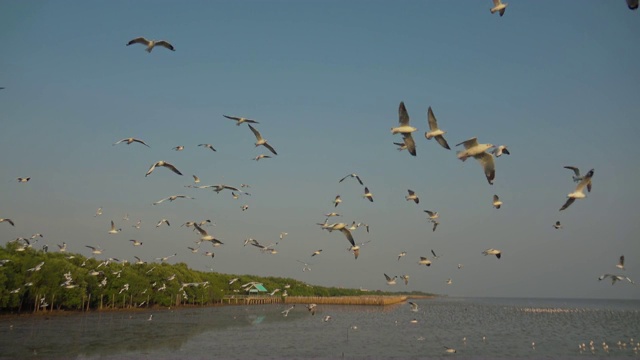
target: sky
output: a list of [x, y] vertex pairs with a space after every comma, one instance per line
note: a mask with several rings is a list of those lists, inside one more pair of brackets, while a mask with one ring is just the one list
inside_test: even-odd
[[[316, 285], [388, 290], [418, 290], [454, 296], [602, 298], [640, 299], [640, 286], [597, 280], [604, 273], [620, 273], [640, 282], [640, 241], [637, 138], [640, 134], [640, 42], [640, 14], [619, 1], [552, 2], [511, 1], [503, 17], [489, 13], [492, 1], [264, 1], [80, 1], [40, 2], [4, 1], [0, 15], [0, 113], [0, 216], [17, 224], [0, 223], [0, 244], [39, 232], [52, 252], [65, 240], [69, 251], [91, 256], [87, 245], [105, 248], [102, 257], [133, 259], [134, 254], [146, 261], [176, 253], [169, 263], [184, 262], [196, 270], [236, 274], [290, 277]], [[477, 160], [458, 161], [454, 145], [474, 136], [480, 142], [507, 146], [511, 154], [496, 158], [495, 185], [489, 185]], [[356, 261], [343, 234], [324, 231], [318, 226], [332, 210], [341, 213], [340, 222], [365, 222], [370, 232], [361, 227], [353, 232], [356, 243], [365, 242]], [[402, 136], [389, 131], [398, 124], [398, 105], [403, 100], [416, 130], [417, 157], [395, 148]], [[575, 187], [568, 165], [594, 170], [593, 191], [563, 212], [558, 210]], [[188, 250], [200, 236], [181, 223], [210, 218], [217, 226], [205, 228], [225, 243], [218, 248], [204, 242], [198, 254]], [[246, 124], [238, 126], [222, 114], [256, 119], [256, 127], [279, 154], [269, 159], [251, 160], [268, 149], [254, 146], [256, 139]], [[430, 105], [453, 150], [447, 150], [425, 137], [426, 112]], [[248, 185], [251, 195], [233, 199], [230, 193], [184, 187], [193, 184], [192, 173], [202, 179], [200, 185]], [[159, 47], [147, 54], [143, 45], [124, 46], [137, 36], [170, 41], [176, 52]], [[249, 236], [264, 244], [278, 242], [274, 256], [242, 244]], [[159, 159], [173, 163], [185, 176], [160, 168], [145, 178], [146, 170]], [[358, 173], [375, 197], [372, 203], [363, 198], [364, 189], [353, 179], [337, 182], [349, 173]], [[409, 284], [387, 285], [383, 274], [410, 275]], [[142, 139], [151, 146], [112, 144], [128, 136]], [[424, 210], [438, 211], [440, 224], [433, 232]], [[155, 201], [178, 193], [194, 197], [154, 205]], [[488, 248], [502, 249], [502, 259], [481, 255]], [[406, 202], [407, 188], [416, 191], [421, 203]], [[500, 210], [491, 207], [494, 193], [505, 203]], [[116, 235], [108, 234], [111, 219], [123, 231]], [[421, 255], [434, 261], [431, 267], [417, 265]], [[626, 256], [625, 271], [615, 268], [620, 255]], [[162, 217], [170, 220], [172, 226], [154, 226]], [[344, 202], [334, 209], [333, 198], [339, 194]], [[17, 183], [16, 177], [32, 177], [28, 183]], [[210, 142], [217, 152], [196, 145]], [[564, 225], [559, 231], [552, 227], [557, 220]], [[214, 250], [213, 260], [201, 253]], [[311, 264], [307, 272], [298, 260]], [[135, 248], [129, 239], [144, 242]], [[100, 206], [104, 215], [94, 216]], [[141, 229], [132, 227], [140, 219]]]

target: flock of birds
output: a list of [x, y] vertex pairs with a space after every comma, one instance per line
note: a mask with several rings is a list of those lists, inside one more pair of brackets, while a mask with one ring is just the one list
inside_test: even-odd
[[[502, 156], [511, 154], [506, 145], [497, 146], [490, 143], [480, 143], [476, 136], [455, 144], [464, 148], [456, 153], [456, 157], [463, 162], [470, 158], [476, 159], [482, 168], [485, 178], [489, 184], [493, 185], [496, 178], [496, 159]], [[340, 232], [348, 242], [348, 250], [358, 259], [362, 246], [369, 242], [356, 242], [353, 232], [360, 228], [365, 228], [369, 233], [369, 225], [354, 221], [350, 224], [343, 222], [329, 222], [332, 218], [341, 216], [338, 212], [333, 211], [325, 214], [325, 221], [316, 224], [330, 233]], [[391, 135], [400, 134], [403, 142], [394, 142], [400, 151], [405, 150], [412, 156], [417, 156], [416, 142], [412, 134], [419, 130], [411, 125], [411, 121], [404, 102], [400, 102], [398, 110], [398, 125], [391, 128]], [[568, 194], [565, 203], [560, 207], [560, 211], [567, 210], [576, 200], [586, 198], [585, 190], [591, 192], [594, 173], [593, 168], [583, 175], [578, 168], [571, 166], [564, 166], [573, 172], [572, 180], [577, 183], [574, 190]], [[279, 154], [255, 126], [260, 123], [253, 119], [237, 116], [223, 115], [224, 118], [234, 121], [236, 126], [246, 124], [255, 137], [255, 148], [262, 146], [271, 154], [260, 154], [252, 159], [257, 161], [270, 158]], [[216, 237], [205, 227], [214, 225], [210, 219], [201, 221], [188, 221], [181, 226], [194, 229], [199, 235], [195, 241], [198, 247], [187, 247], [193, 253], [198, 253], [202, 242], [210, 242], [215, 249], [225, 243]], [[224, 184], [208, 185], [200, 185], [200, 177], [193, 175], [194, 184], [184, 186], [193, 189], [211, 189], [217, 193], [228, 190], [234, 199], [252, 195], [244, 190], [251, 186], [242, 183], [239, 187]], [[444, 150], [452, 150], [445, 138], [446, 131], [441, 129], [430, 105], [427, 110], [427, 121], [429, 129], [423, 134], [427, 140], [434, 139]], [[175, 52], [175, 47], [166, 40], [149, 40], [143, 37], [138, 37], [128, 41], [127, 46], [138, 44], [144, 45], [149, 53], [158, 46]], [[363, 187], [362, 198], [372, 203], [374, 202], [374, 194], [357, 173], [351, 173], [339, 179], [338, 184], [352, 178]], [[156, 169], [163, 168], [179, 176], [184, 176], [178, 167], [164, 160], [153, 162], [145, 174], [145, 178], [152, 175]], [[276, 246], [280, 243], [261, 244], [257, 239], [247, 238], [243, 244], [259, 248], [263, 253], [277, 254]], [[38, 234], [29, 238], [19, 237], [15, 241], [22, 244], [15, 251], [23, 251], [31, 246], [43, 235]], [[432, 231], [436, 231], [439, 224], [440, 214], [433, 210], [423, 210], [427, 216], [426, 220], [432, 224]], [[600, 276], [599, 280], [611, 279], [612, 283], [626, 281], [635, 284], [629, 277], [619, 274], [606, 273]], [[153, 205], [180, 200], [193, 200], [192, 196], [177, 194], [154, 201]], [[151, 148], [143, 139], [127, 137], [113, 143], [113, 146], [121, 144], [131, 145], [135, 143]], [[492, 14], [496, 12], [503, 16], [508, 5], [500, 0], [493, 0], [494, 5], [490, 10]], [[398, 277], [408, 285], [409, 275], [391, 276], [384, 272], [387, 285], [396, 285]], [[407, 189], [405, 200], [420, 204], [420, 198], [415, 190]], [[502, 253], [500, 249], [488, 248], [481, 253], [486, 256], [491, 255], [500, 260]], [[111, 219], [108, 234], [113, 235], [121, 234], [122, 230]], [[76, 286], [68, 273], [64, 274], [65, 282], [61, 285], [69, 289]], [[91, 256], [100, 255], [105, 251], [98, 246], [86, 245], [91, 251]], [[504, 206], [498, 195], [494, 193], [492, 205], [496, 210]], [[432, 260], [425, 256], [419, 256], [418, 265], [431, 266]], [[332, 203], [335, 211], [343, 201], [341, 195], [336, 195]], [[638, 9], [638, 0], [626, 0], [630, 9]], [[12, 219], [0, 217], [0, 223], [7, 223], [12, 226], [16, 225]], [[16, 182], [24, 184], [30, 181], [32, 177], [18, 177]], [[177, 253], [155, 259], [160, 262], [164, 262], [178, 254]], [[617, 268], [624, 271], [624, 256], [620, 256]], [[163, 218], [156, 224], [157, 228], [164, 224], [171, 226], [169, 220]], [[304, 265], [303, 271], [311, 271], [311, 265], [304, 261], [296, 260]], [[212, 144], [199, 144], [198, 146], [217, 152]], [[139, 247], [143, 245], [141, 241], [130, 239], [132, 246]], [[315, 314], [316, 304], [306, 306], [311, 314]], [[320, 256], [323, 250], [319, 248], [309, 256], [313, 257]], [[42, 263], [27, 271], [39, 271], [46, 263]], [[173, 146], [174, 151], [184, 151], [185, 145]], [[559, 220], [552, 226], [559, 231], [563, 227]], [[60, 252], [67, 252], [67, 244], [58, 245]], [[107, 264], [111, 261], [127, 263], [114, 258], [110, 258], [101, 264]], [[205, 251], [204, 256], [215, 257], [214, 251]], [[408, 254], [404, 250], [398, 256], [398, 262]], [[102, 216], [102, 208], [98, 208], [95, 217]], [[286, 317], [293, 306], [281, 312]], [[410, 303], [412, 311], [417, 311], [417, 304]], [[145, 263], [137, 255], [135, 264]], [[244, 212], [250, 208], [244, 203], [241, 208]], [[140, 230], [141, 221], [132, 226]], [[288, 234], [284, 232], [279, 235], [281, 240]], [[0, 266], [9, 261], [0, 259]], [[433, 260], [438, 258], [432, 248]], [[447, 348], [446, 352], [455, 352], [455, 349]], [[458, 269], [462, 269], [464, 265], [458, 263]], [[451, 277], [445, 283], [452, 284]], [[95, 274], [102, 273], [94, 269]], [[123, 220], [128, 221], [128, 214]], [[121, 291], [127, 291], [128, 287]]]

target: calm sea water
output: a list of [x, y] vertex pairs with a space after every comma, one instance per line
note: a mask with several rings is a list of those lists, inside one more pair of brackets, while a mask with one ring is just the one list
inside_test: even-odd
[[[280, 313], [287, 305], [230, 306], [210, 308], [129, 312], [75, 314], [62, 316], [25, 316], [0, 318], [0, 358], [144, 359], [225, 358], [245, 359], [266, 358], [496, 358], [639, 357], [640, 352], [634, 353], [633, 346], [619, 347], [616, 342], [640, 342], [640, 300], [518, 299], [488, 298], [442, 298], [428, 300], [415, 300], [420, 306], [419, 312], [412, 312], [407, 303], [385, 307], [321, 305], [313, 317], [303, 305], [297, 305], [286, 318]], [[446, 355], [444, 346], [455, 348], [458, 353]], [[586, 343], [587, 351], [581, 353], [577, 346]], [[602, 342], [609, 344], [609, 353], [603, 351]], [[592, 339], [595, 347], [594, 353], [588, 347]], [[328, 322], [322, 321], [326, 315], [332, 316]]]

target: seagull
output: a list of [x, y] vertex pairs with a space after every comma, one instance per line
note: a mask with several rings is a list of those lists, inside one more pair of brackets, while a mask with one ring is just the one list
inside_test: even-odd
[[433, 225], [432, 230], [432, 232], [435, 232], [436, 229], [439, 224], [439, 222], [437, 221], [432, 221]]
[[166, 198], [164, 198], [153, 203], [153, 205], [156, 205], [168, 200], [171, 202], [179, 198], [188, 199], [195, 199], [191, 197], [184, 195], [173, 195]]
[[170, 226], [170, 224], [168, 220], [163, 218], [163, 219], [158, 222], [156, 226], [157, 227], [161, 226], [164, 222], [165, 224], [166, 222], [167, 226]]
[[31, 178], [32, 177], [18, 177], [17, 180], [19, 183], [24, 183], [28, 182]]
[[311, 255], [312, 257], [320, 254], [323, 250], [321, 249], [314, 251], [312, 255]]
[[272, 157], [264, 154], [260, 154], [254, 158], [253, 159], [253, 160], [258, 161], [262, 159], [269, 158], [270, 158]]
[[194, 183], [200, 183], [200, 181], [201, 181], [199, 177], [195, 175], [192, 175], [193, 179], [194, 179]]
[[619, 261], [617, 265], [615, 266], [618, 268], [622, 270], [625, 270], [624, 263], [624, 255], [621, 255], [619, 259]]
[[210, 144], [201, 144], [197, 145], [200, 146], [208, 148], [215, 152], [218, 151]]
[[242, 211], [245, 211], [249, 209], [249, 206], [246, 204], [245, 204], [241, 206]]
[[409, 189], [408, 190], [408, 195], [405, 196], [405, 199], [408, 201], [413, 200], [417, 205], [419, 202], [419, 198], [415, 193], [415, 192]]
[[591, 179], [594, 173], [594, 169], [591, 169], [583, 178], [577, 186], [575, 191], [567, 195], [567, 200], [564, 205], [560, 209], [560, 211], [567, 209], [573, 202], [577, 199], [585, 198], [586, 196], [583, 191], [586, 186], [589, 190], [591, 186]]
[[179, 175], [183, 175], [175, 166], [169, 163], [162, 160], [160, 160], [152, 165], [147, 172], [145, 176], [145, 177], [149, 175], [153, 172], [156, 167], [162, 166], [167, 168]]
[[638, 9], [639, 3], [639, 1], [637, 0], [626, 0], [627, 5], [630, 10], [634, 10]]
[[[457, 351], [455, 349], [447, 347], [448, 346], [444, 346], [446, 354], [447, 353], [456, 353]], [[497, 1], [501, 1], [499, 0], [494, 0], [494, 2]]]
[[311, 314], [311, 315], [315, 315], [315, 313], [317, 305], [314, 303], [310, 304], [309, 304], [306, 306], [308, 310]]
[[258, 130], [257, 130], [249, 124], [248, 126], [254, 134], [257, 140], [255, 144], [256, 147], [262, 145], [268, 149], [275, 155], [277, 155], [277, 153], [273, 147], [269, 144], [268, 145], [267, 140], [262, 137]]
[[399, 106], [399, 126], [391, 128], [391, 133], [394, 134], [399, 133], [403, 134], [403, 139], [408, 151], [412, 156], [416, 156], [416, 152], [415, 143], [412, 137], [411, 133], [418, 130], [418, 129], [409, 125], [410, 119], [403, 101]]
[[418, 264], [421, 265], [431, 266], [431, 261], [426, 257], [420, 257]]
[[342, 201], [341, 197], [339, 196], [341, 195], [336, 195], [336, 196], [333, 202], [334, 203], [334, 207], [337, 207]]
[[497, 249], [490, 248], [482, 252], [485, 256], [488, 255], [495, 255], [499, 260], [501, 257], [501, 250], [497, 250]]
[[282, 240], [289, 234], [286, 232], [281, 232], [279, 236], [280, 240]]
[[395, 285], [396, 283], [397, 276], [392, 277], [394, 278], [389, 277], [386, 273], [384, 275], [386, 279], [387, 284], [390, 285]]
[[62, 245], [57, 244], [58, 248], [59, 246], [59, 251], [62, 252], [66, 252], [67, 245], [64, 241]]
[[96, 254], [97, 255], [102, 254], [102, 253], [104, 250], [98, 247], [88, 246], [88, 245], [85, 247], [92, 249], [92, 254]]
[[190, 247], [187, 248], [193, 253], [197, 253], [199, 251], [199, 247], [196, 248]]
[[341, 214], [334, 212], [329, 213], [325, 214], [326, 217], [334, 217], [341, 216]]
[[135, 264], [140, 265], [145, 264], [147, 263], [139, 258], [140, 257], [135, 256], [134, 257], [136, 260]]
[[450, 278], [445, 281], [447, 285], [451, 285], [452, 283], [452, 279]]
[[364, 193], [363, 197], [368, 199], [371, 202], [373, 202], [373, 196], [371, 192], [369, 191], [368, 187], [365, 187]]
[[175, 48], [168, 42], [164, 40], [157, 41], [153, 40], [147, 40], [147, 39], [143, 37], [139, 37], [129, 41], [126, 45], [128, 46], [134, 44], [141, 44], [147, 46], [146, 51], [149, 53], [151, 53], [154, 47], [157, 46], [161, 46], [166, 48], [172, 51], [175, 51]]
[[132, 240], [128, 240], [135, 246], [141, 246], [143, 243], [137, 240], [131, 239]]
[[289, 312], [295, 308], [295, 304], [281, 312], [281, 315], [282, 313], [284, 317], [287, 317]]
[[112, 219], [111, 222], [111, 229], [107, 232], [110, 234], [118, 234], [118, 233], [123, 230], [121, 228], [117, 229], [116, 228], [114, 223]]
[[406, 256], [407, 253], [404, 251], [398, 254], [398, 260], [397, 258], [398, 262], [402, 257]]
[[96, 210], [96, 214], [93, 216], [96, 217], [102, 215], [103, 213], [102, 207], [100, 207]]
[[493, 0], [494, 8], [493, 6], [490, 10], [491, 14], [493, 14], [498, 11], [501, 17], [504, 15], [506, 8], [508, 5], [508, 3], [502, 3], [501, 0]]
[[202, 255], [214, 258], [215, 256], [216, 255], [212, 252], [207, 251]]
[[438, 128], [437, 120], [434, 115], [431, 106], [428, 109], [428, 122], [430, 130], [431, 131], [425, 132], [425, 136], [428, 140], [434, 137], [438, 143], [444, 148], [450, 150], [450, 148], [447, 142], [443, 136], [446, 132]]
[[489, 184], [493, 185], [493, 181], [495, 177], [495, 164], [492, 155], [485, 151], [495, 146], [491, 144], [480, 144], [477, 142], [477, 138], [474, 137], [458, 144], [455, 146], [464, 145], [465, 150], [457, 152], [457, 157], [464, 162], [469, 157], [473, 157], [477, 159], [483, 167], [485, 175]]
[[575, 182], [579, 182], [583, 180], [583, 176], [580, 175], [580, 171], [577, 167], [571, 166], [564, 166], [565, 169], [573, 170], [574, 174], [572, 177], [573, 181]]
[[164, 262], [168, 260], [169, 258], [177, 256], [177, 253], [173, 253], [175, 254], [164, 257], [155, 258], [155, 260], [161, 260], [159, 261]]
[[499, 209], [502, 205], [503, 204], [501, 200], [499, 199], [498, 195], [495, 195], [494, 193], [493, 199], [493, 203], [492, 203], [494, 208]]
[[124, 142], [128, 145], [132, 144], [133, 142], [137, 142], [142, 144], [148, 147], [151, 147], [142, 140], [136, 138], [130, 137], [129, 138], [125, 138], [114, 143], [113, 146], [121, 143]]
[[343, 223], [337, 223], [339, 224], [335, 224], [332, 226], [327, 228], [327, 230], [331, 232], [334, 230], [338, 230], [342, 232], [345, 236], [351, 245], [350, 251], [351, 249], [354, 253], [355, 258], [357, 259], [359, 255], [359, 251], [360, 247], [356, 245], [353, 237], [351, 233], [347, 228], [347, 225]]
[[556, 223], [552, 226], [556, 229], [561, 229], [562, 227], [561, 223], [559, 222], [561, 221], [556, 221]]
[[633, 284], [635, 284], [635, 282], [633, 281], [628, 277], [622, 275], [608, 274], [603, 274], [597, 279], [602, 280], [608, 277], [610, 277], [612, 280], [612, 285], [616, 283], [616, 281], [621, 281], [626, 280]]
[[45, 263], [44, 261], [40, 263], [34, 267], [29, 269], [27, 269], [27, 271], [31, 271], [33, 272], [40, 271], [42, 267]]
[[331, 320], [332, 317], [329, 315], [327, 315], [323, 318], [323, 322], [327, 322]]
[[141, 221], [139, 218], [135, 225], [132, 225], [132, 227], [134, 227], [138, 229], [142, 228], [141, 227]]
[[499, 157], [503, 154], [511, 155], [510, 154], [510, 153], [505, 145], [499, 145], [499, 146], [493, 149], [492, 152], [495, 156], [495, 157]]
[[457, 267], [458, 269], [462, 269], [463, 267], [463, 265], [462, 264], [458, 264]]
[[148, 321], [152, 321], [153, 315], [152, 313], [147, 320]]
[[419, 305], [416, 303], [409, 301], [411, 302], [408, 302], [410, 306], [411, 304], [411, 309], [409, 309], [413, 312], [418, 312], [419, 310]]
[[209, 233], [198, 225], [199, 224], [194, 223], [194, 226], [197, 231], [201, 234], [200, 241], [211, 241], [214, 245], [215, 247], [215, 244], [223, 244], [220, 240], [216, 239], [213, 235], [207, 234]]
[[353, 173], [351, 174], [349, 174], [339, 180], [339, 184], [340, 183], [349, 177], [354, 178], [362, 185], [364, 185], [361, 179], [358, 174]]
[[253, 123], [257, 124], [260, 122], [254, 121], [256, 120], [248, 119], [243, 117], [239, 117], [223, 115], [225, 118], [236, 121], [236, 125], [239, 126], [243, 123]]
[[428, 210], [422, 210], [425, 212], [429, 215], [429, 221], [433, 221], [432, 222], [439, 218], [439, 216], [438, 212], [436, 212]]
[[0, 223], [4, 222], [8, 222], [10, 225], [15, 226], [15, 224], [11, 219], [5, 218], [0, 218]]
[[173, 148], [172, 149], [172, 150], [179, 151], [185, 150], [183, 149], [186, 147], [179, 145], [181, 146], [177, 146]]
[[310, 271], [311, 271], [310, 264], [304, 262], [299, 260], [295, 260], [303, 264], [304, 266], [303, 268], [303, 272]]
[[405, 285], [408, 285], [409, 277], [409, 275], [405, 274], [406, 275], [402, 275], [399, 277], [403, 280], [404, 280]]

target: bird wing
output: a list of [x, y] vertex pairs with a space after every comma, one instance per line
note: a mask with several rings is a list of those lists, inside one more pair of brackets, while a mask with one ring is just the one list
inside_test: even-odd
[[275, 155], [277, 155], [277, 153], [273, 147], [269, 144], [268, 143], [264, 143], [263, 146], [264, 146], [268, 149]]
[[438, 128], [437, 120], [436, 119], [431, 107], [429, 107], [428, 110], [428, 123], [430, 130], [437, 130]]
[[391, 278], [385, 273], [384, 275], [387, 281], [391, 281]]
[[427, 210], [425, 210], [423, 211], [429, 214], [429, 216], [434, 216], [435, 213], [431, 211]]
[[123, 141], [127, 141], [128, 139], [126, 138], [121, 140], [120, 140], [112, 144], [112, 145], [116, 145], [122, 143]]
[[495, 165], [493, 155], [488, 153], [484, 152], [474, 156], [480, 163], [483, 167], [485, 175], [489, 184], [493, 185], [493, 181], [495, 177]]
[[127, 45], [128, 46], [136, 43], [143, 44], [148, 46], [149, 42], [150, 41], [143, 37], [139, 37], [134, 39], [133, 39], [128, 42]]
[[225, 118], [230, 119], [235, 121], [239, 121], [241, 119], [238, 117], [223, 115]]
[[404, 103], [405, 102], [401, 102], [399, 106], [399, 121], [400, 125], [404, 126], [409, 125], [410, 119]]
[[164, 202], [164, 201], [169, 199], [169, 197], [165, 198], [164, 198], [160, 200], [153, 203], [153, 205], [159, 204], [163, 202]]
[[580, 171], [577, 167], [569, 166], [564, 166], [565, 169], [569, 169], [573, 171], [575, 175], [575, 176], [579, 177], [580, 175]]
[[207, 236], [208, 235], [207, 231], [203, 229], [196, 223], [194, 223], [194, 226], [197, 231], [203, 236]]
[[361, 185], [364, 185], [362, 180], [361, 179], [358, 175], [355, 175], [355, 177]]
[[[499, 16], [503, 16], [505, 12], [506, 8], [507, 7], [503, 8], [502, 8], [499, 13], [501, 15]], [[498, 1], [499, 3], [499, 0]]]
[[582, 192], [585, 186], [587, 186], [589, 191], [590, 191], [591, 177], [592, 179], [593, 173], [593, 169], [586, 174], [577, 186], [576, 188], [576, 192]]
[[496, 195], [493, 196], [493, 201], [495, 202], [499, 201], [499, 197]]
[[448, 144], [445, 138], [441, 135], [437, 135], [436, 137], [435, 135], [435, 140], [444, 148], [450, 150], [450, 146]]
[[639, 5], [639, 1], [637, 0], [626, 0], [626, 2], [628, 6], [628, 8], [632, 10], [636, 10], [637, 9]]
[[174, 172], [175, 173], [179, 175], [184, 175], [173, 165], [165, 162], [164, 166], [168, 168]]
[[347, 239], [351, 244], [353, 246], [355, 246], [355, 242], [353, 237], [350, 231], [346, 228], [342, 228], [340, 231], [345, 235]]
[[431, 253], [432, 253], [434, 257], [438, 257], [437, 256], [434, 251], [435, 250], [431, 249]]
[[567, 209], [570, 205], [574, 203], [576, 199], [574, 198], [568, 198], [564, 205], [561, 207], [559, 211], [561, 211]]
[[256, 138], [258, 141], [263, 139], [259, 131], [250, 125], [248, 125], [248, 126], [254, 134]]
[[157, 41], [156, 44], [158, 46], [162, 46], [172, 51], [175, 51], [175, 48], [168, 42], [164, 40], [160, 40], [162, 41]]
[[478, 145], [477, 138], [475, 137], [473, 138], [471, 138], [460, 143], [455, 145], [455, 146], [464, 145], [465, 148], [468, 149], [472, 147], [474, 147]]
[[409, 195], [414, 195], [415, 193], [415, 192], [409, 189], [408, 190]]
[[624, 255], [620, 256], [619, 263], [620, 266], [624, 266], [624, 256], [622, 256]]
[[149, 169], [145, 175], [145, 177], [146, 177], [152, 173], [155, 168], [157, 163], [154, 163]]
[[497, 6], [501, 4], [501, 0], [493, 0], [494, 7], [495, 6]]
[[143, 141], [139, 139], [134, 138], [133, 141], [136, 142], [140, 143], [148, 147], [151, 147], [148, 145]]
[[416, 146], [411, 134], [409, 133], [405, 133], [407, 134], [403, 134], [404, 145], [405, 144], [407, 148], [407, 149], [412, 156], [416, 156]]

